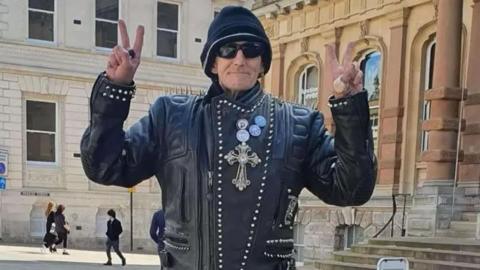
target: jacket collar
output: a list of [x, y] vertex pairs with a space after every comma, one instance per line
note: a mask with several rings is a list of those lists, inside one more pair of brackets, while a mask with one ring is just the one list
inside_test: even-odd
[[222, 88], [217, 81], [213, 81], [204, 99], [204, 102], [210, 102], [211, 98], [218, 97], [223, 98], [229, 101], [238, 105], [249, 107], [253, 106], [262, 98], [264, 94], [258, 82], [250, 89], [245, 91], [242, 91], [235, 99], [225, 94], [225, 92]]

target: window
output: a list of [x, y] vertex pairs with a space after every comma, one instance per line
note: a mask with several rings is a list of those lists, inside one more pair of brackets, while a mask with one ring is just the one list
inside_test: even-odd
[[370, 112], [370, 116], [372, 127], [372, 132], [374, 143], [374, 148], [376, 152], [378, 148], [379, 113], [379, 103], [381, 80], [381, 55], [378, 51], [374, 51], [367, 54], [361, 62], [360, 66], [362, 71], [364, 75], [363, 81], [364, 87], [368, 92], [368, 97]]
[[179, 14], [179, 5], [161, 2], [158, 2], [157, 9], [157, 55], [159, 56], [171, 58], [177, 58], [178, 56]]
[[33, 39], [54, 42], [54, 24], [55, 4], [54, 0], [28, 0], [28, 17], [29, 15], [28, 29], [29, 33], [28, 38]]
[[334, 241], [334, 251], [337, 251], [349, 249], [353, 245], [360, 242], [364, 240], [364, 230], [361, 226], [353, 224], [354, 225], [341, 225], [337, 226], [335, 230]]
[[[431, 41], [428, 45], [424, 55], [425, 61], [424, 60], [425, 65], [424, 70], [424, 94], [432, 88], [433, 76], [433, 72], [435, 56], [436, 41]], [[423, 99], [422, 111], [421, 118], [422, 122], [430, 119], [430, 112], [431, 102], [427, 100]], [[420, 146], [422, 151], [428, 151], [428, 131], [422, 130], [421, 141]]]
[[304, 242], [305, 230], [305, 225], [297, 221], [294, 225], [294, 243], [295, 259], [297, 266], [303, 266], [304, 262], [304, 256], [305, 258], [304, 252], [305, 246]]
[[305, 67], [300, 76], [299, 87], [298, 99], [298, 103], [309, 107], [313, 109], [317, 107], [318, 83], [318, 68], [312, 65]]
[[118, 32], [119, 8], [119, 4], [118, 0], [96, 0], [96, 16], [95, 23], [96, 41], [95, 43], [97, 47], [106, 48], [112, 48], [117, 45], [118, 41]]
[[52, 102], [26, 100], [27, 130], [27, 161], [44, 162], [56, 162], [56, 110], [57, 104]]

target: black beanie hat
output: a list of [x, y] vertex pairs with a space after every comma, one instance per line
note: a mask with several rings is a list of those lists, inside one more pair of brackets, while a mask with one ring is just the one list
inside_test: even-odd
[[201, 60], [204, 71], [207, 76], [214, 79], [217, 76], [211, 72], [212, 66], [215, 60], [219, 48], [228, 43], [238, 41], [254, 41], [263, 43], [266, 49], [262, 56], [262, 62], [264, 69], [264, 73], [266, 74], [270, 68], [272, 52], [270, 43], [263, 27], [257, 17], [249, 10], [245, 8], [236, 6], [227, 6], [218, 14], [209, 27], [207, 41], [203, 49], [201, 56]]

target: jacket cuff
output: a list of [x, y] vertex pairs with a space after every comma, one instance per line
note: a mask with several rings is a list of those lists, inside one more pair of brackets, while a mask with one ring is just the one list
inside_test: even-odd
[[114, 83], [108, 79], [105, 72], [103, 72], [98, 76], [93, 88], [90, 103], [92, 114], [98, 114], [106, 116], [125, 119], [127, 118], [131, 101], [135, 96], [136, 87], [134, 82], [129, 85], [122, 85]]
[[353, 95], [337, 99], [333, 96], [330, 97], [328, 101], [328, 105], [331, 109], [332, 115], [348, 115], [355, 114], [358, 116], [369, 118], [368, 91], [364, 90], [360, 92]]

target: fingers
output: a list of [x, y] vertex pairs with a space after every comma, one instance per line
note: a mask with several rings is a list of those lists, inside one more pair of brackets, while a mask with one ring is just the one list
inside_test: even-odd
[[142, 49], [143, 48], [144, 30], [144, 26], [138, 26], [136, 31], [136, 35], [133, 50], [135, 51], [136, 57], [136, 58], [140, 58]]
[[118, 26], [119, 28], [120, 36], [122, 44], [123, 47], [128, 49], [129, 48], [130, 48], [129, 36], [128, 35], [126, 24], [124, 20], [120, 19], [119, 22]]
[[112, 51], [116, 58], [120, 65], [121, 64], [129, 61], [129, 55], [127, 50], [117, 45], [117, 46], [114, 47]]
[[362, 71], [358, 71], [356, 74], [355, 79], [354, 77], [352, 88], [358, 91], [361, 91], [363, 88], [363, 73]]
[[326, 63], [332, 68], [334, 68], [339, 65], [338, 60], [336, 54], [336, 50], [335, 45], [331, 44], [327, 44], [325, 45], [326, 55]]
[[109, 55], [108, 61], [107, 68], [115, 68], [120, 64], [117, 59], [115, 55], [113, 53]]
[[353, 58], [354, 44], [353, 42], [349, 42], [345, 50], [343, 58], [342, 65], [346, 68], [352, 64]]

